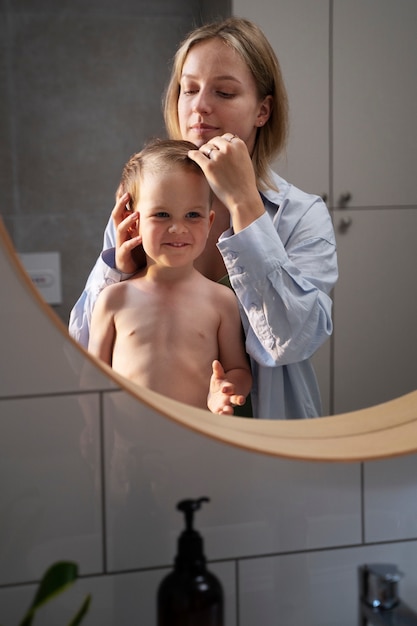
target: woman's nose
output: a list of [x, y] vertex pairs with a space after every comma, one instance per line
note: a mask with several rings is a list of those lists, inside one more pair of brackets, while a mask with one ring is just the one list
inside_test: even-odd
[[201, 113], [206, 114], [210, 111], [212, 107], [209, 95], [204, 89], [200, 89], [198, 93], [195, 96], [193, 104], [193, 111], [197, 113]]

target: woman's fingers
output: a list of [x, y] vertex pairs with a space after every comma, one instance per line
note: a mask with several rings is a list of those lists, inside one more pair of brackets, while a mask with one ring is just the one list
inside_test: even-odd
[[112, 216], [116, 232], [116, 245], [115, 258], [116, 268], [123, 273], [131, 274], [138, 270], [138, 260], [134, 252], [137, 247], [141, 244], [141, 237], [138, 233], [139, 217], [139, 212], [131, 211], [130, 202], [130, 197], [128, 193], [118, 196], [112, 212]]
[[112, 218], [116, 228], [117, 228], [122, 221], [131, 213], [130, 202], [130, 197], [128, 193], [124, 193], [116, 198], [116, 202], [112, 211]]
[[233, 142], [238, 143], [236, 142], [241, 141], [237, 135], [230, 133], [223, 134], [225, 135], [215, 137], [205, 144], [204, 144], [198, 149], [209, 159], [216, 158], [216, 152], [221, 153], [226, 153], [230, 150], [230, 146]]
[[138, 236], [139, 212], [132, 212], [125, 217], [116, 227], [117, 234], [119, 237], [121, 243], [128, 240]]
[[252, 161], [245, 142], [231, 133], [226, 133], [221, 136], [215, 137], [197, 150], [191, 150], [188, 155], [201, 167], [214, 194], [230, 212], [235, 233], [245, 228], [264, 213], [265, 209], [257, 187], [257, 183]]

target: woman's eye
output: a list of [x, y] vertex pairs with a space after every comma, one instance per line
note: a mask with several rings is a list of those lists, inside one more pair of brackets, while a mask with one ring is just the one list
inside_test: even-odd
[[[181, 89], [181, 94], [186, 96], [190, 95], [194, 95], [198, 93], [200, 89], [196, 86], [182, 86]], [[231, 92], [224, 91], [220, 89], [218, 89], [214, 92], [220, 97], [226, 99], [230, 99], [235, 97], [235, 93]]]
[[189, 88], [191, 87], [185, 88], [183, 87], [181, 90], [182, 94], [187, 95], [192, 95], [198, 92], [197, 88]]

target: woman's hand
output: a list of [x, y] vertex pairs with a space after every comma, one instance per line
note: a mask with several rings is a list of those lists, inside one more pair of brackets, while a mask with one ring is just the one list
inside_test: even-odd
[[238, 232], [253, 222], [265, 212], [263, 204], [258, 192], [254, 168], [245, 142], [235, 135], [228, 133], [215, 137], [207, 143], [202, 145], [198, 150], [189, 151], [189, 157], [195, 161], [202, 169], [214, 193], [230, 212], [235, 232]]
[[129, 210], [128, 205], [130, 198], [129, 193], [125, 193], [117, 196], [115, 205], [112, 211], [112, 218], [115, 226], [116, 236], [116, 248], [115, 257], [116, 269], [127, 274], [133, 274], [146, 263], [143, 249], [141, 245], [142, 240], [140, 235], [138, 235], [139, 217], [139, 213], [134, 211]]
[[246, 400], [245, 396], [239, 395], [236, 394], [235, 385], [226, 379], [226, 375], [224, 369], [219, 361], [215, 360], [212, 365], [212, 375], [210, 380], [210, 384], [207, 404], [210, 411], [217, 414], [233, 415], [234, 411], [234, 406], [240, 406], [244, 405]]

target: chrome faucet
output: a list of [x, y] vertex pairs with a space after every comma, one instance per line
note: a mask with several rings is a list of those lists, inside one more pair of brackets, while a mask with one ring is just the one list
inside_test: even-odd
[[398, 597], [398, 583], [403, 575], [394, 564], [377, 563], [359, 566], [359, 626], [417, 626], [417, 614]]

